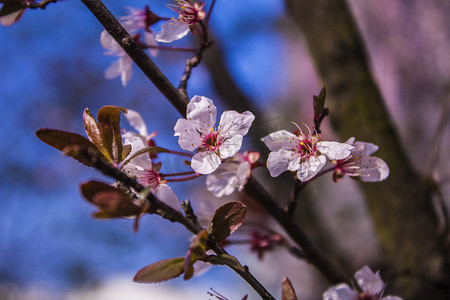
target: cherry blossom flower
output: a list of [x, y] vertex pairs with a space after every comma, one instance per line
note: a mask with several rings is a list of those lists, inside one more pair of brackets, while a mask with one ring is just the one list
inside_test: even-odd
[[323, 300], [402, 300], [401, 298], [394, 296], [388, 296], [382, 298], [385, 286], [378, 272], [374, 274], [371, 269], [367, 266], [365, 266], [355, 274], [355, 278], [361, 292], [355, 290], [350, 288], [347, 284], [343, 283], [334, 286], [328, 289], [323, 295]]
[[167, 5], [172, 9], [176, 11], [179, 14], [178, 19], [173, 18], [167, 22], [162, 25], [161, 30], [157, 35], [156, 38], [157, 41], [167, 43], [180, 39], [187, 35], [190, 30], [191, 26], [193, 26], [205, 18], [206, 13], [203, 9], [205, 3], [201, 1], [198, 1], [193, 4], [188, 1], [182, 0], [177, 0], [178, 5]]
[[261, 139], [272, 152], [268, 155], [267, 166], [272, 177], [278, 176], [285, 171], [297, 171], [297, 176], [300, 181], [307, 181], [315, 176], [325, 164], [327, 158], [331, 160], [344, 159], [348, 157], [354, 147], [348, 144], [340, 143], [332, 141], [321, 141], [320, 136], [316, 131], [313, 135], [307, 126], [310, 134], [306, 134], [297, 126], [300, 129], [294, 134], [284, 130], [274, 132]]
[[[151, 188], [151, 192], [159, 199], [176, 210], [180, 210], [181, 206], [179, 201], [172, 189], [166, 184], [167, 182], [161, 177], [159, 172], [161, 167], [161, 163], [153, 164], [149, 154], [145, 153], [131, 159], [126, 165], [122, 166], [122, 170], [131, 177], [135, 178], [137, 182], [144, 186], [148, 186]], [[146, 147], [141, 137], [137, 135], [130, 135], [124, 139], [124, 145], [131, 145], [131, 151], [128, 157], [133, 156], [138, 151]]]
[[252, 167], [254, 167], [260, 155], [258, 152], [249, 151], [242, 154], [237, 154], [233, 157], [225, 160], [215, 171], [207, 176], [206, 183], [207, 190], [213, 193], [217, 197], [227, 196], [231, 194], [236, 190], [242, 191], [251, 174]]
[[248, 131], [255, 117], [251, 112], [247, 111], [243, 113], [239, 113], [235, 111], [225, 111], [221, 116], [218, 128], [214, 127], [216, 122], [217, 110], [212, 100], [202, 96], [194, 96], [187, 106], [187, 119], [179, 119], [174, 128], [175, 136], [179, 136], [178, 142], [181, 148], [188, 151], [193, 151], [198, 148], [197, 152], [193, 157], [191, 161], [191, 166], [195, 172], [202, 174], [210, 174], [218, 168], [222, 160], [234, 156], [239, 150], [242, 144], [243, 137]]
[[[123, 87], [128, 83], [132, 75], [132, 60], [114, 39], [106, 30], [103, 30], [101, 34], [100, 40], [102, 47], [107, 50], [106, 55], [118, 57], [118, 60], [112, 63], [109, 68], [105, 72], [105, 79], [112, 79], [120, 76]], [[142, 44], [144, 48], [150, 46], [157, 46], [155, 35], [149, 28], [149, 24], [156, 22], [154, 19], [159, 17], [153, 14], [148, 8], [144, 9], [140, 9], [128, 7], [128, 14], [120, 18], [122, 22], [122, 25], [136, 41], [140, 42], [141, 34], [137, 31], [144, 29], [143, 38], [144, 44]], [[151, 55], [156, 56], [160, 50], [154, 48], [149, 48], [148, 50]]]
[[346, 143], [355, 147], [351, 152], [351, 154], [347, 159], [332, 161], [335, 165], [335, 170], [333, 176], [334, 181], [336, 182], [342, 179], [345, 175], [354, 176], [360, 176], [361, 180], [367, 182], [374, 182], [381, 181], [387, 178], [389, 174], [389, 168], [385, 162], [381, 158], [370, 156], [377, 151], [379, 147], [371, 143], [359, 142], [355, 142], [355, 138], [351, 137]]

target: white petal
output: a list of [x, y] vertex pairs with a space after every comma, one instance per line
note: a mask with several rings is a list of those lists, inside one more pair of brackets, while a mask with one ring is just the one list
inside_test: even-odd
[[220, 197], [229, 195], [234, 192], [235, 189], [238, 182], [238, 178], [236, 174], [239, 164], [237, 163], [222, 163], [215, 171], [207, 176], [206, 183], [207, 190], [213, 193], [216, 197]]
[[200, 174], [209, 174], [215, 171], [219, 166], [221, 162], [221, 161], [220, 157], [216, 154], [212, 152], [205, 151], [201, 151], [194, 155], [191, 161], [191, 166], [195, 172], [196, 172]]
[[231, 157], [235, 155], [240, 149], [242, 145], [243, 137], [240, 135], [236, 135], [235, 137], [229, 138], [224, 141], [222, 145], [219, 146], [219, 153], [221, 158], [223, 159]]
[[266, 136], [261, 139], [271, 151], [277, 151], [281, 149], [289, 150], [295, 148], [297, 144], [298, 138], [297, 136], [285, 130], [281, 130], [272, 133]]
[[299, 168], [300, 156], [295, 153], [296, 152], [281, 149], [270, 153], [268, 157], [267, 163], [267, 167], [272, 177], [276, 177], [285, 171], [289, 170], [291, 171], [295, 171]]
[[210, 129], [214, 127], [216, 122], [217, 110], [212, 100], [206, 97], [195, 95], [190, 101], [187, 106], [187, 114], [186, 118], [191, 121], [195, 123], [198, 130], [204, 133], [205, 131], [209, 132]]
[[[147, 45], [152, 46], [156, 46], [158, 45], [154, 32], [150, 31], [145, 31], [144, 34], [144, 40], [146, 44]], [[159, 49], [155, 48], [148, 48], [148, 52], [149, 52], [151, 56], [157, 56], [159, 53]]]
[[251, 171], [251, 165], [247, 162], [240, 163], [236, 162], [225, 162], [220, 165], [217, 170], [207, 176], [206, 182], [207, 190], [213, 193], [216, 197], [220, 197], [229, 195], [233, 193], [236, 189], [241, 190], [246, 183]]
[[180, 211], [181, 207], [181, 205], [177, 197], [173, 191], [168, 185], [164, 184], [160, 184], [157, 188], [155, 194], [157, 198], [163, 202], [177, 211]]
[[235, 111], [225, 111], [221, 116], [218, 129], [221, 133], [221, 135], [226, 136], [242, 135], [243, 136], [247, 134], [250, 127], [255, 117], [251, 112], [247, 111], [243, 113], [239, 113]]
[[188, 25], [177, 20], [171, 20], [169, 21], [164, 23], [161, 27], [161, 31], [157, 34], [156, 39], [158, 42], [162, 42], [167, 43], [183, 38], [189, 31], [189, 25]]
[[344, 159], [350, 156], [351, 152], [354, 148], [354, 147], [348, 144], [336, 142], [328, 141], [322, 141], [317, 143], [317, 149], [329, 159], [332, 160], [337, 160]]
[[376, 145], [371, 143], [361, 142], [356, 142], [352, 145], [356, 148], [355, 149], [353, 152], [355, 155], [362, 156], [368, 156], [372, 154], [378, 150], [380, 148]]
[[119, 59], [120, 68], [121, 70], [121, 81], [123, 86], [126, 86], [127, 82], [128, 83], [131, 78], [132, 74], [132, 62], [131, 58], [127, 55], [126, 55]]
[[179, 119], [176, 124], [174, 128], [175, 136], [179, 136], [178, 142], [181, 148], [188, 151], [193, 151], [201, 145], [202, 141], [200, 135], [197, 131], [194, 122], [184, 119]]
[[147, 137], [148, 134], [146, 125], [143, 119], [139, 113], [133, 110], [129, 109], [128, 109], [126, 114], [125, 115], [126, 118], [130, 125], [141, 135], [145, 137]]
[[0, 17], [0, 24], [2, 24], [4, 26], [9, 26], [13, 24], [18, 21], [21, 17], [25, 10], [26, 9], [20, 9], [16, 11], [4, 16]]
[[377, 157], [368, 156], [362, 157], [355, 162], [355, 165], [359, 167], [358, 171], [362, 181], [367, 182], [376, 182], [384, 180], [388, 177], [389, 173], [389, 168], [387, 164], [381, 159]]
[[109, 33], [105, 30], [104, 29], [101, 33], [100, 40], [101, 46], [110, 52], [104, 53], [108, 55], [118, 56], [122, 56], [124, 52], [122, 48], [120, 46]]
[[327, 290], [323, 295], [323, 300], [355, 300], [359, 299], [358, 294], [357, 292], [352, 290], [347, 284], [342, 283], [332, 287]]
[[375, 296], [381, 293], [384, 287], [384, 284], [378, 272], [377, 273], [373, 273], [371, 269], [367, 266], [365, 266], [355, 274], [355, 278], [360, 288], [366, 293], [370, 295]]
[[345, 143], [350, 145], [354, 145], [353, 144], [355, 140], [355, 138], [353, 137], [349, 138]]
[[381, 298], [381, 300], [403, 300], [402, 298], [395, 296], [388, 296]]
[[306, 181], [314, 177], [322, 168], [325, 165], [326, 161], [326, 157], [322, 155], [321, 155], [317, 157], [312, 156], [305, 161], [301, 163], [297, 173], [297, 177], [298, 177], [300, 181]]

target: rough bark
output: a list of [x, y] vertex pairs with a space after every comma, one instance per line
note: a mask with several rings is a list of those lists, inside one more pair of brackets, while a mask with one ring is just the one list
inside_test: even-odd
[[381, 94], [374, 81], [369, 70], [363, 43], [346, 2], [342, 0], [331, 1], [327, 0], [286, 0], [288, 13], [305, 37], [319, 73], [327, 89], [331, 120], [336, 130], [344, 140], [354, 135], [357, 140], [373, 142], [381, 147], [377, 155], [387, 162], [391, 171], [389, 178], [381, 183], [362, 185], [385, 255], [385, 265], [381, 266], [384, 274], [388, 272], [392, 277], [388, 287], [391, 292], [408, 299], [446, 299], [450, 293], [448, 264], [446, 262], [443, 241], [438, 232], [438, 224], [432, 204], [430, 186], [415, 172], [406, 156], [384, 103]]

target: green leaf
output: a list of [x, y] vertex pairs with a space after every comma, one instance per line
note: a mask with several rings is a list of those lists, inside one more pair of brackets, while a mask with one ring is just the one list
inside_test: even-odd
[[[47, 144], [61, 151], [65, 154], [71, 157], [88, 166], [94, 166], [91, 157], [97, 157], [100, 159], [104, 159], [103, 155], [97, 149], [89, 140], [82, 136], [75, 133], [51, 129], [39, 129], [36, 133], [37, 137], [42, 141]], [[90, 155], [89, 157], [88, 152]]]
[[127, 109], [122, 107], [114, 106], [105, 106], [99, 109], [97, 114], [98, 128], [101, 134], [102, 139], [103, 143], [113, 159], [114, 163], [119, 163], [122, 158], [122, 142], [120, 128], [120, 113], [122, 112], [126, 113]]
[[134, 278], [134, 282], [148, 283], [152, 283], [163, 282], [177, 277], [184, 272], [184, 257], [179, 257], [177, 258], [172, 258], [163, 260], [152, 264], [143, 268], [137, 272]]
[[225, 265], [230, 267], [235, 270], [245, 271], [244, 267], [239, 262], [236, 257], [230, 255], [225, 253], [226, 254], [217, 255], [213, 255], [207, 256], [206, 261], [212, 264], [217, 265]]
[[90, 181], [80, 185], [80, 189], [82, 194], [86, 200], [98, 207], [99, 211], [94, 214], [94, 217], [101, 219], [106, 219], [115, 218], [136, 216], [140, 214], [141, 208], [133, 203], [131, 198], [118, 189], [105, 183], [97, 181]]
[[90, 112], [88, 108], [86, 108], [83, 113], [83, 117], [84, 127], [87, 135], [89, 139], [97, 148], [111, 164], [113, 161], [112, 156], [112, 152], [111, 148], [109, 148], [104, 144], [102, 136], [95, 119]]
[[208, 233], [205, 229], [204, 231], [199, 232], [196, 236], [192, 242], [188, 251], [185, 258], [184, 269], [184, 279], [187, 280], [191, 278], [194, 274], [194, 270], [193, 265], [198, 260], [204, 260], [206, 257], [206, 253]]
[[131, 148], [131, 145], [124, 145], [122, 151], [122, 156], [121, 161], [122, 161], [130, 154], [132, 146]]
[[324, 110], [325, 106], [326, 94], [326, 89], [327, 88], [323, 87], [318, 96], [313, 95], [313, 105], [315, 118], [319, 118], [322, 114]]
[[293, 287], [290, 281], [286, 276], [282, 281], [282, 300], [297, 300], [297, 299], [294, 288]]
[[215, 213], [213, 217], [208, 230], [213, 237], [219, 242], [223, 241], [237, 229], [243, 222], [246, 216], [247, 209], [243, 203], [239, 202], [230, 202], [218, 208]]

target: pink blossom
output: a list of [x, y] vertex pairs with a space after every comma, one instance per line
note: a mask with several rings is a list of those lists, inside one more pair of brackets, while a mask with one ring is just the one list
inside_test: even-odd
[[378, 150], [378, 146], [371, 143], [359, 142], [355, 142], [355, 138], [351, 137], [346, 143], [355, 147], [351, 152], [351, 155], [347, 158], [342, 160], [332, 161], [335, 165], [335, 170], [333, 177], [334, 181], [338, 181], [346, 175], [351, 176], [360, 176], [361, 180], [367, 182], [374, 182], [381, 181], [387, 178], [389, 174], [389, 168], [385, 162], [381, 158], [370, 156]]
[[328, 289], [323, 295], [323, 300], [402, 300], [401, 298], [394, 296], [390, 296], [382, 297], [384, 291], [385, 285], [380, 276], [379, 272], [373, 273], [371, 269], [367, 266], [365, 266], [355, 274], [355, 278], [361, 292], [355, 290], [350, 288], [347, 284], [343, 283], [334, 286]]
[[231, 158], [227, 159], [212, 173], [207, 176], [206, 183], [207, 190], [213, 193], [217, 197], [227, 196], [231, 194], [236, 190], [241, 191], [247, 182], [251, 174], [251, 171], [260, 155], [258, 152], [246, 152], [243, 154], [237, 154]]
[[157, 41], [167, 43], [180, 39], [187, 35], [190, 30], [191, 26], [193, 26], [205, 18], [206, 13], [203, 9], [205, 3], [201, 1], [198, 1], [193, 4], [188, 1], [182, 0], [177, 0], [178, 5], [167, 5], [174, 10], [179, 14], [178, 19], [173, 18], [167, 22], [162, 25], [161, 30], [157, 35], [156, 38]]
[[320, 135], [316, 133], [312, 134], [308, 127], [309, 134], [305, 134], [300, 128], [296, 133], [296, 135], [284, 130], [274, 132], [261, 139], [267, 146], [272, 151], [269, 155], [267, 162], [267, 167], [272, 177], [278, 176], [285, 171], [297, 171], [297, 176], [300, 181], [306, 181], [314, 177], [326, 163], [326, 159], [342, 159], [347, 158], [354, 147], [347, 144], [330, 141], [320, 141]]
[[198, 149], [191, 161], [191, 166], [195, 172], [202, 174], [210, 174], [218, 168], [222, 160], [234, 156], [239, 150], [242, 144], [243, 137], [248, 131], [254, 119], [254, 115], [250, 112], [238, 113], [235, 111], [226, 111], [222, 114], [218, 127], [215, 127], [216, 122], [217, 110], [211, 99], [201, 96], [194, 96], [189, 103], [187, 107], [187, 119], [179, 119], [174, 128], [175, 136], [179, 136], [178, 142], [181, 148], [188, 151], [192, 151]]
[[[159, 172], [161, 167], [161, 163], [157, 164], [152, 164], [152, 161], [148, 153], [144, 153], [133, 158], [126, 164], [122, 166], [122, 170], [131, 177], [136, 179], [137, 182], [144, 186], [148, 186], [153, 194], [160, 200], [178, 211], [182, 208], [179, 201], [172, 189], [167, 185], [167, 181], [162, 178]], [[147, 147], [139, 135], [129, 135], [124, 140], [124, 145], [131, 145], [131, 151], [128, 157], [131, 157], [141, 150]]]

